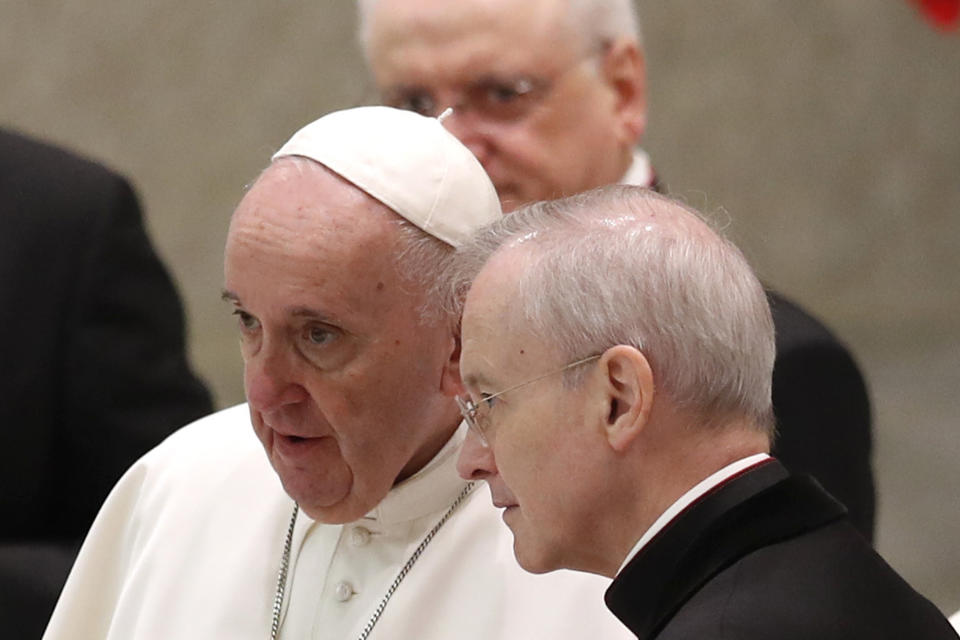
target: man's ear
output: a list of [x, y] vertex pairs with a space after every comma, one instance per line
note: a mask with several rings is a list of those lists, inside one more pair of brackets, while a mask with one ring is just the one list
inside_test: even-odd
[[617, 452], [624, 452], [643, 430], [649, 421], [654, 399], [654, 387], [653, 374], [649, 362], [642, 352], [632, 346], [621, 345], [608, 349], [602, 356], [597, 369], [602, 377], [600, 381], [605, 397], [606, 418], [604, 427], [609, 444]]
[[644, 54], [639, 45], [634, 39], [627, 37], [618, 37], [606, 45], [601, 72], [605, 80], [614, 92], [615, 99], [614, 108], [620, 127], [620, 131], [627, 146], [631, 147], [638, 144], [645, 130], [647, 119], [647, 101], [645, 59]]
[[461, 331], [459, 322], [451, 334], [451, 351], [444, 365], [441, 377], [441, 390], [445, 395], [452, 396], [461, 395], [464, 391], [460, 373], [459, 363], [461, 352]]

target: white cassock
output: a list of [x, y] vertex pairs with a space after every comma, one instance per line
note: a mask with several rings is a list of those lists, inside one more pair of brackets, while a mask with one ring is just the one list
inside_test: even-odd
[[[87, 537], [43, 638], [47, 639], [269, 639], [278, 572], [293, 504], [283, 489], [251, 427], [246, 404], [216, 413], [181, 429], [131, 467], [108, 497]], [[481, 482], [439, 531], [396, 590], [372, 632], [370, 639], [498, 639], [633, 638], [602, 604], [607, 578], [565, 571], [538, 576], [524, 572], [514, 561], [511, 533], [491, 503], [488, 491]], [[393, 488], [381, 504], [365, 517], [347, 525], [320, 525], [301, 513], [295, 526], [280, 638], [349, 640], [358, 637], [409, 557], [467, 484], [456, 475], [455, 462], [465, 431], [464, 426], [423, 470]]]

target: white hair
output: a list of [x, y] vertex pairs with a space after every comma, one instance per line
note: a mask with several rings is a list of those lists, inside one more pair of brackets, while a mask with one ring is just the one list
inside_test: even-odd
[[[641, 45], [641, 34], [638, 14], [633, 0], [559, 0], [566, 3], [568, 8], [567, 17], [570, 25], [574, 31], [582, 36], [584, 45], [589, 49], [598, 48], [619, 37], [629, 37]], [[369, 59], [372, 18], [379, 0], [358, 0], [358, 24], [357, 37], [365, 56]]]
[[651, 364], [657, 389], [667, 394], [675, 403], [702, 416], [705, 424], [732, 417], [744, 417], [770, 436], [773, 431], [771, 388], [775, 348], [773, 324], [765, 292], [739, 249], [712, 229], [698, 213], [678, 202], [640, 187], [613, 185], [560, 200], [531, 204], [480, 231], [471, 242], [459, 249], [449, 279], [459, 300], [484, 264], [497, 252], [522, 251], [525, 267], [517, 276], [516, 320], [526, 321], [525, 329], [553, 343], [563, 361], [574, 361], [618, 345], [631, 345], [642, 351]]

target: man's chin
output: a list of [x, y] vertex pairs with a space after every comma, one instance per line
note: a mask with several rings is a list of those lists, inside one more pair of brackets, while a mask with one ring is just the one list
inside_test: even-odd
[[542, 574], [561, 568], [555, 563], [550, 561], [552, 554], [547, 553], [541, 546], [527, 536], [520, 528], [518, 522], [513, 525], [508, 524], [514, 536], [513, 551], [518, 564], [527, 572], [535, 574]]
[[352, 476], [348, 473], [340, 477], [315, 478], [297, 470], [286, 469], [281, 465], [275, 465], [275, 469], [280, 477], [284, 490], [300, 507], [301, 511], [316, 521], [334, 524], [349, 522], [365, 515], [372, 507], [367, 508], [352, 492], [353, 488]]
[[300, 506], [301, 511], [315, 521], [326, 524], [346, 524], [360, 519], [376, 507], [377, 502], [370, 504], [354, 495], [347, 495], [343, 499], [332, 504], [321, 502], [311, 501], [309, 497], [301, 500], [294, 498]]
[[503, 213], [510, 213], [531, 201], [515, 185], [507, 184], [497, 184], [496, 189]]
[[526, 571], [533, 574], [544, 574], [559, 568], [546, 561], [542, 555], [537, 553], [531, 553], [529, 549], [523, 548], [519, 543], [515, 534], [514, 541], [514, 555], [519, 565]]
[[523, 198], [517, 195], [512, 195], [507, 191], [500, 199], [501, 207], [503, 214], [511, 213], [526, 204]]
[[551, 188], [548, 185], [537, 183], [500, 182], [494, 181], [495, 187], [503, 213], [510, 213], [519, 208], [537, 201], [555, 199], [565, 194], [563, 190]]

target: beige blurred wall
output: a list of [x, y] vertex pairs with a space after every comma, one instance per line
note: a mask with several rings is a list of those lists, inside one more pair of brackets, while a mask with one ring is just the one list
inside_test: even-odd
[[[870, 380], [876, 416], [876, 465], [880, 490], [879, 548], [916, 587], [946, 609], [960, 608], [960, 442], [957, 436], [960, 405], [960, 297], [956, 283], [960, 265], [960, 36], [939, 34], [925, 24], [907, 0], [785, 3], [670, 1], [641, 0], [650, 79], [650, 121], [645, 143], [669, 189], [694, 205], [730, 217], [731, 230], [766, 280], [823, 317], [854, 349]], [[0, 122], [95, 156], [130, 176], [138, 186], [155, 242], [177, 279], [187, 305], [193, 362], [214, 389], [220, 407], [242, 401], [242, 376], [231, 313], [219, 300], [223, 243], [230, 211], [275, 148], [298, 127], [326, 111], [365, 102], [371, 96], [354, 41], [353, 2], [286, 2], [88, 1], [82, 3], [0, 0]]]

